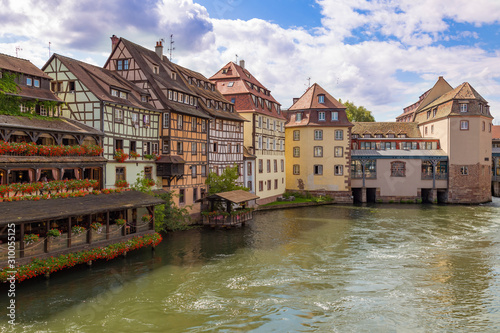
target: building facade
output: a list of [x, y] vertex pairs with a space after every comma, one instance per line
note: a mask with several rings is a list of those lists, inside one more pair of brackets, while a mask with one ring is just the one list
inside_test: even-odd
[[117, 73], [121, 76], [149, 94], [151, 104], [162, 113], [160, 128], [160, 146], [161, 158], [157, 161], [158, 175], [161, 179], [163, 189], [173, 191], [176, 195], [174, 201], [181, 207], [186, 207], [194, 215], [199, 214], [201, 206], [196, 201], [206, 194], [206, 181], [208, 169], [208, 155], [207, 151], [209, 116], [198, 105], [199, 98], [185, 83], [175, 67], [163, 54], [163, 47], [161, 42], [157, 42], [155, 50], [150, 50], [125, 39], [112, 36], [112, 52], [104, 67]]
[[[255, 194], [261, 198], [256, 203], [263, 204], [274, 201], [277, 197], [283, 194], [286, 188], [285, 135], [284, 126], [286, 119], [281, 110], [281, 105], [272, 97], [271, 92], [258, 81], [245, 67], [244, 60], [238, 65], [232, 62], [224, 66], [214, 75], [210, 79], [227, 100], [234, 104], [234, 108], [241, 116], [247, 120], [244, 125], [244, 145], [249, 154], [249, 158], [245, 159], [246, 167], [246, 187], [255, 189]], [[251, 170], [252, 160], [251, 155], [255, 156], [255, 168]]]
[[286, 145], [287, 175], [286, 189], [294, 191], [306, 191], [316, 194], [328, 195], [334, 198], [336, 202], [352, 202], [349, 172], [351, 155], [351, 149], [349, 144], [352, 124], [348, 121], [344, 106], [317, 84], [313, 84], [300, 98], [295, 100], [287, 112], [288, 121], [285, 126]]
[[64, 116], [101, 131], [105, 136], [103, 141], [104, 155], [107, 161], [103, 182], [104, 187], [109, 188], [117, 186], [124, 182], [133, 184], [142, 172], [147, 178], [157, 181], [155, 160], [158, 155], [159, 145], [158, 139], [161, 113], [153, 108], [148, 102], [150, 95], [111, 71], [60, 55], [54, 54], [43, 67], [44, 72], [53, 78], [51, 88], [55, 94], [66, 102], [61, 112]]

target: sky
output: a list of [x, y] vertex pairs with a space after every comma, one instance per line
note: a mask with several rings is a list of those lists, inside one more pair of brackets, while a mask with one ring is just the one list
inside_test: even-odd
[[110, 36], [117, 35], [153, 50], [156, 42], [163, 39], [168, 49], [171, 34], [174, 40], [173, 61], [210, 77], [229, 62], [244, 59], [248, 70], [266, 87], [285, 109], [291, 106], [293, 97], [300, 97], [310, 84], [318, 83], [337, 99], [348, 100], [371, 111], [377, 121], [393, 121], [407, 105], [412, 104], [442, 76], [454, 87], [468, 81], [489, 103], [496, 124], [500, 124], [500, 0], [456, 0], [446, 3], [442, 0], [210, 0], [105, 0], [0, 0], [0, 52], [27, 59], [41, 68], [53, 52], [100, 66], [104, 65], [111, 49]]

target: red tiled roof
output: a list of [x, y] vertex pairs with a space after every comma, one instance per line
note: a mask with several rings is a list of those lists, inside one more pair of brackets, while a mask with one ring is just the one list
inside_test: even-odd
[[492, 139], [500, 139], [500, 125], [493, 125], [492, 128]]
[[[333, 109], [347, 109], [343, 104], [339, 102], [320, 86], [316, 82], [289, 108], [290, 111], [308, 109]], [[318, 95], [324, 95], [324, 103], [319, 103]]]
[[50, 77], [37, 67], [28, 60], [18, 58], [4, 54], [0, 54], [0, 69], [3, 69], [14, 72], [21, 73], [44, 78], [51, 79]]

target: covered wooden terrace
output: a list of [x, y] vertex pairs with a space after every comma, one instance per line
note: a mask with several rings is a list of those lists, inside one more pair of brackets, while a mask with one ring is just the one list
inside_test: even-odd
[[[214, 227], [219, 226], [225, 227], [238, 226], [253, 218], [253, 209], [245, 207], [249, 201], [261, 198], [249, 192], [242, 190], [236, 190], [234, 191], [224, 192], [211, 195], [197, 201], [209, 201], [209, 212], [202, 212], [203, 220], [203, 225], [209, 225]], [[217, 210], [225, 207], [225, 211]]]
[[[120, 193], [95, 195], [89, 195], [84, 197], [55, 199], [36, 201], [28, 201], [6, 202], [0, 203], [0, 265], [5, 264], [11, 254], [8, 250], [9, 225], [15, 224], [15, 256], [16, 264], [22, 264], [28, 262], [35, 257], [40, 258], [84, 250], [107, 245], [145, 234], [154, 233], [154, 224], [155, 220], [154, 207], [165, 203], [161, 199], [141, 192], [133, 191], [128, 191]], [[48, 237], [54, 229], [59, 230], [61, 235], [57, 237]], [[26, 236], [38, 235], [38, 239], [26, 241]]]

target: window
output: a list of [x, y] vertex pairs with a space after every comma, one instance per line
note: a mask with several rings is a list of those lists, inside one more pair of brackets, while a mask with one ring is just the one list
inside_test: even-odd
[[121, 122], [123, 122], [123, 110], [119, 109], [115, 109], [115, 122], [123, 123]]
[[177, 128], [181, 130], [183, 129], [183, 117], [182, 115], [178, 115], [177, 124], [178, 125]]
[[489, 123], [489, 132], [493, 131], [492, 130], [492, 123]]
[[338, 121], [338, 112], [336, 111], [332, 111], [331, 114], [331, 120], [334, 121]]
[[69, 81], [68, 83], [69, 89], [67, 89], [71, 92], [74, 92], [75, 90], [75, 81]]
[[341, 165], [335, 165], [334, 168], [334, 175], [343, 175], [343, 166]]
[[259, 181], [259, 191], [263, 191], [263, 181]]
[[207, 144], [205, 143], [201, 143], [201, 151], [202, 155], [206, 155], [207, 153]]
[[294, 130], [293, 133], [293, 140], [295, 141], [299, 141], [300, 139], [300, 131], [298, 130]]
[[324, 104], [325, 100], [325, 95], [318, 95], [318, 102], [322, 104]]
[[275, 179], [274, 184], [274, 189], [277, 190], [278, 188], [278, 179]]
[[150, 179], [150, 181], [153, 177], [152, 176], [152, 167], [145, 167], [144, 170], [144, 175], [145, 179]]
[[197, 198], [198, 200], [198, 194], [197, 196], [198, 192], [198, 188], [194, 187], [196, 188], [193, 188], [193, 203], [196, 202]]
[[40, 104], [39, 115], [43, 116], [47, 116], [47, 108], [45, 106], [41, 105]]
[[202, 177], [206, 177], [207, 176], [206, 169], [207, 171], [206, 166], [206, 165], [201, 165], [201, 175]]
[[122, 151], [123, 149], [123, 140], [121, 139], [116, 139], [115, 142], [115, 150], [121, 149]]
[[335, 140], [343, 140], [343, 130], [335, 130]]
[[19, 105], [20, 109], [20, 112], [23, 113], [30, 112], [30, 108], [29, 108], [23, 104], [21, 104]]
[[165, 153], [169, 153], [170, 151], [170, 140], [166, 139], [167, 140], [163, 140], [162, 152], [163, 151]]
[[126, 168], [124, 167], [116, 167], [115, 170], [115, 180], [118, 181], [124, 181], [126, 180], [126, 176], [125, 172]]
[[435, 108], [432, 110], [433, 114], [432, 116], [435, 117], [437, 113], [437, 108]]
[[197, 153], [197, 143], [193, 142], [192, 144], [191, 142], [191, 146], [192, 150], [191, 153], [194, 155], [198, 154]]
[[262, 122], [263, 120], [261, 116], [258, 116], [258, 126], [256, 127], [261, 128], [262, 128], [262, 124], [263, 126]]
[[429, 119], [431, 115], [431, 111], [427, 111], [427, 119]]
[[179, 204], [184, 204], [185, 202], [185, 189], [180, 189], [179, 192]]
[[232, 153], [232, 148], [231, 150], [232, 146], [231, 148], [231, 143], [228, 143], [227, 146], [227, 153]]
[[468, 112], [468, 105], [464, 103], [460, 103], [462, 104], [459, 104], [460, 110], [460, 112]]
[[269, 159], [265, 162], [268, 162], [266, 163], [267, 165], [267, 173], [271, 173], [271, 161]]
[[159, 146], [158, 142], [155, 142], [151, 144], [152, 146], [152, 153], [157, 154], [159, 154]]
[[277, 173], [278, 171], [278, 164], [276, 158], [274, 161], [274, 172]]
[[213, 152], [218, 152], [218, 146], [217, 142], [214, 142], [213, 145]]
[[235, 104], [233, 103], [235, 103], [235, 98], [231, 98], [231, 103]]
[[300, 165], [296, 164], [294, 165], [293, 166], [293, 174], [295, 175], [299, 175], [300, 173]]
[[164, 113], [163, 116], [163, 128], [169, 128], [170, 114], [168, 113]]
[[337, 157], [343, 157], [343, 147], [335, 147], [334, 150], [334, 156]]
[[285, 160], [281, 159], [281, 172], [282, 172], [286, 171], [284, 169], [284, 161]]
[[28, 86], [32, 86], [33, 84], [33, 79], [29, 77], [27, 77], [26, 80], [26, 85]]
[[230, 81], [232, 82], [229, 82], [227, 86], [229, 87], [233, 87], [234, 85], [234, 81]]
[[143, 126], [145, 127], [149, 127], [150, 125], [150, 116], [148, 115], [144, 115], [143, 118]]
[[314, 140], [323, 140], [323, 130], [314, 130]]
[[36, 87], [39, 88], [40, 86], [40, 80], [35, 78], [33, 81], [35, 83], [33, 84], [35, 88]]
[[270, 191], [271, 189], [271, 180], [268, 180], [267, 183], [267, 190]]
[[173, 100], [176, 101], [177, 101], [177, 95], [178, 95], [177, 91], [174, 91], [173, 94]]
[[322, 111], [318, 113], [318, 120], [321, 121], [325, 121], [325, 112]]
[[150, 148], [151, 146], [150, 142], [144, 142], [143, 145], [143, 152], [144, 154], [148, 154], [148, 156], [151, 152]]
[[294, 147], [293, 150], [293, 157], [300, 157], [300, 147]]
[[323, 147], [321, 146], [315, 146], [314, 149], [314, 157], [323, 157]]
[[323, 173], [323, 166], [321, 165], [314, 165], [314, 175], [322, 175]]
[[468, 175], [468, 167], [466, 166], [462, 166], [460, 169], [460, 174], [463, 175]]
[[196, 165], [192, 165], [191, 167], [192, 175], [191, 174], [192, 178], [196, 178], [197, 176], [197, 167]]
[[401, 162], [397, 161], [395, 162], [391, 162], [391, 176], [394, 177], [405, 177], [405, 162]]
[[143, 102], [147, 102], [148, 101], [148, 97], [144, 95], [141, 95], [141, 101]]
[[177, 142], [177, 154], [182, 155], [183, 153], [183, 142]]
[[296, 120], [294, 121], [298, 122], [301, 122], [302, 120], [302, 113], [300, 112], [299, 111], [296, 115]]
[[191, 126], [191, 130], [194, 132], [198, 131], [197, 130], [197, 119], [194, 117], [192, 117]]
[[425, 135], [429, 134], [428, 133], [428, 128], [429, 127], [425, 126], [424, 131]]
[[173, 96], [172, 98], [173, 93], [172, 95], [172, 90], [169, 90], [168, 93], [168, 99], [171, 100], [172, 100]]
[[261, 159], [259, 159], [258, 162], [259, 173], [263, 173], [263, 160]]
[[469, 128], [469, 121], [465, 120], [461, 120], [460, 123], [460, 130], [468, 130]]
[[485, 125], [485, 121], [483, 121], [482, 124], [482, 131], [485, 131], [486, 127]]
[[136, 145], [137, 147], [136, 141], [130, 141], [130, 146], [129, 148], [130, 152], [136, 152]]
[[434, 125], [431, 125], [431, 134], [435, 133], [434, 132]]
[[251, 192], [253, 192], [253, 188], [252, 185], [253, 187], [252, 181], [248, 181], [247, 183], [247, 187], [249, 188]]
[[171, 78], [174, 80], [176, 80], [176, 73], [174, 72], [171, 73]]
[[251, 162], [247, 162], [247, 175], [250, 176], [252, 175], [252, 164]]

